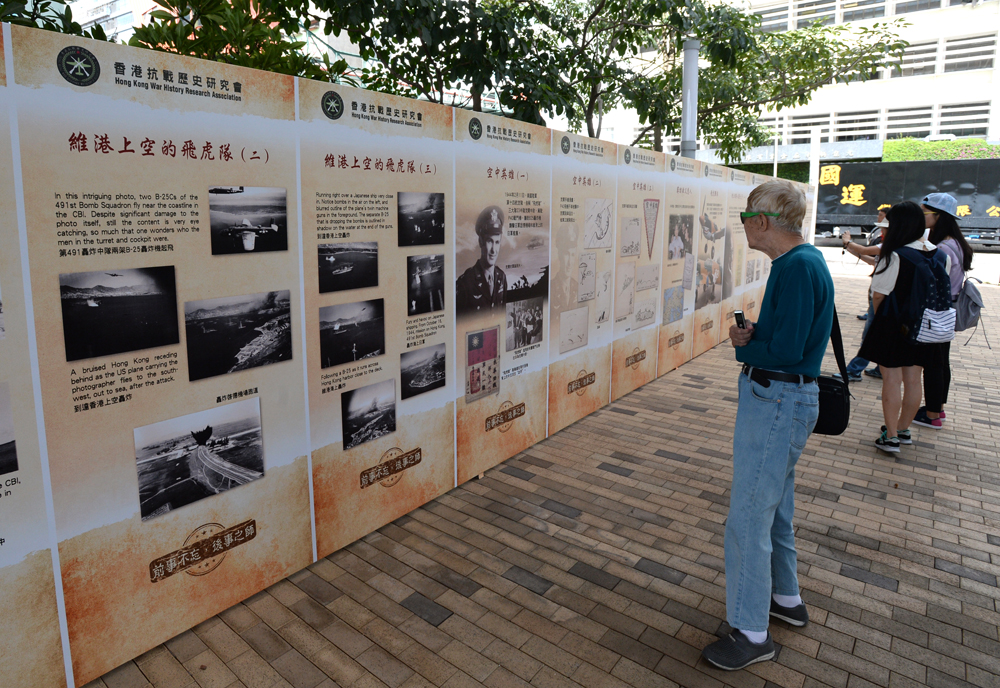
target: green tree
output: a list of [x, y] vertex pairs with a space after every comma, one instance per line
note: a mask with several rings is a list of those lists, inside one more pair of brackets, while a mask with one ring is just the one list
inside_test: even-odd
[[151, 22], [137, 28], [129, 41], [129, 45], [279, 73], [327, 81], [341, 81], [348, 67], [345, 60], [331, 61], [327, 55], [320, 59], [303, 51], [304, 42], [294, 40], [278, 25], [283, 15], [275, 12], [272, 6], [255, 0], [156, 0], [162, 8], [150, 13]]
[[0, 0], [0, 21], [13, 24], [106, 41], [107, 37], [101, 26], [97, 25], [90, 29], [84, 31], [79, 23], [73, 20], [71, 8], [63, 3], [49, 0], [35, 0], [31, 2], [19, 2], [15, 0]]

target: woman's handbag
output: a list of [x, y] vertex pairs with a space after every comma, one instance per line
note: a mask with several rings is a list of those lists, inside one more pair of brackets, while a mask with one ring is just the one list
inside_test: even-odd
[[812, 433], [828, 435], [838, 435], [843, 433], [848, 426], [850, 414], [850, 394], [848, 386], [848, 377], [840, 328], [836, 310], [834, 310], [831, 337], [835, 356], [840, 372], [840, 379], [829, 376], [821, 376], [816, 379], [819, 389], [819, 415]]

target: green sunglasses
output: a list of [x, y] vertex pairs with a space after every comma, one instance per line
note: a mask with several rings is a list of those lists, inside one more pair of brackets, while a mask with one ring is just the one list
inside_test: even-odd
[[744, 211], [740, 213], [741, 221], [744, 225], [746, 220], [759, 215], [763, 215], [773, 217], [779, 217], [780, 213], [760, 211], [748, 212]]

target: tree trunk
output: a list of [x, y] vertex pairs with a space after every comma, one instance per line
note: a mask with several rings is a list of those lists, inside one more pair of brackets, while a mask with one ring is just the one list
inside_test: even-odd
[[660, 123], [654, 125], [653, 131], [654, 135], [653, 140], [653, 150], [659, 152], [663, 152], [662, 141], [662, 127]]

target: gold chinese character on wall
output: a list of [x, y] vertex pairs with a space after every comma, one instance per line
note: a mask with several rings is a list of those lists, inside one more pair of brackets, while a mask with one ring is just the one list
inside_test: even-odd
[[842, 197], [840, 204], [844, 205], [848, 204], [856, 206], [866, 205], [867, 201], [863, 196], [865, 189], [865, 185], [852, 184], [847, 186], [842, 187]]
[[958, 205], [956, 213], [958, 217], [965, 217], [971, 214], [970, 206], [966, 205]]
[[987, 209], [986, 214], [992, 217], [1000, 217], [1000, 207], [996, 206], [997, 205], [993, 205]]
[[841, 168], [839, 165], [827, 165], [822, 167], [821, 166], [819, 184], [822, 185], [839, 185]]

